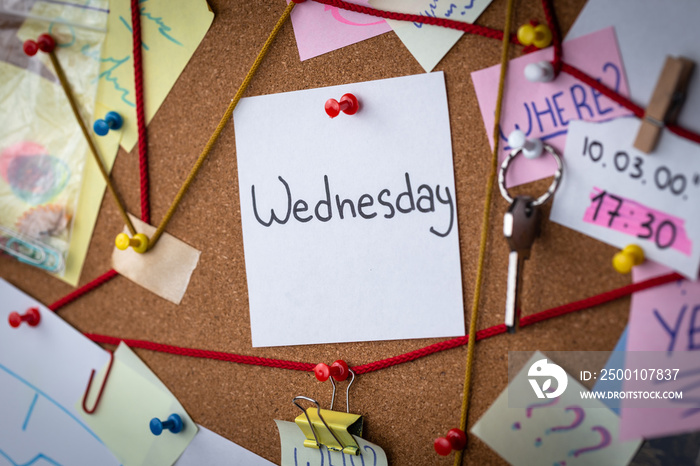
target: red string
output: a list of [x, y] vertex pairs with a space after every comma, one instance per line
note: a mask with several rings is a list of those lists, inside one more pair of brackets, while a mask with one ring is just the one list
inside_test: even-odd
[[[98, 334], [85, 334], [86, 337], [97, 343], [116, 345], [122, 340], [130, 347], [178, 355], [200, 358], [212, 359], [237, 363], [301, 371], [313, 371], [315, 364], [249, 356], [223, 352], [180, 347], [143, 340], [126, 339]], [[627, 285], [604, 293], [523, 317], [520, 321], [520, 326], [525, 327], [536, 323], [618, 299], [633, 293], [683, 279], [682, 275], [671, 273], [640, 282]], [[352, 367], [358, 375], [375, 371], [415, 360], [433, 354], [468, 344], [468, 335], [437, 343], [400, 355], [370, 363]], [[505, 323], [477, 331], [477, 341], [499, 335], [506, 332]]]
[[563, 50], [560, 29], [553, 7], [551, 0], [542, 0], [542, 5], [548, 26], [552, 34], [552, 40], [554, 52], [554, 58], [551, 62], [554, 70], [554, 77], [558, 76], [561, 70], [563, 61], [562, 60]]
[[147, 157], [147, 137], [144, 113], [142, 53], [141, 30], [139, 0], [131, 0], [132, 26], [133, 49], [134, 67], [134, 78], [136, 105], [136, 113], [138, 129], [138, 144], [139, 160], [140, 182], [141, 206], [141, 220], [150, 224], [149, 189], [148, 162]]
[[[121, 340], [133, 347], [180, 355], [295, 370], [313, 371], [313, 364], [241, 355], [215, 351], [185, 348], [142, 340], [132, 340], [95, 334], [85, 334], [94, 342], [117, 345]], [[137, 0], [132, 0], [132, 22], [134, 42], [134, 61], [141, 178], [141, 200], [142, 220], [149, 222], [146, 131], [143, 113], [143, 94], [140, 25], [140, 14]], [[520, 326], [525, 327], [541, 321], [601, 304], [629, 295], [635, 292], [683, 279], [678, 273], [673, 273], [632, 284], [575, 302], [567, 304], [524, 317], [520, 321]], [[339, 0], [314, 0], [320, 3], [379, 17], [436, 25], [456, 29], [490, 38], [502, 39], [502, 31], [447, 19], [381, 11]], [[543, 5], [549, 26], [552, 31], [555, 53], [553, 64], [557, 70], [557, 64], [564, 71], [629, 109], [641, 119], [644, 115], [644, 110], [636, 104], [574, 67], [561, 61], [561, 39], [557, 22], [549, 0], [543, 0]], [[354, 367], [356, 373], [360, 374], [379, 370], [467, 344], [468, 335], [441, 342], [401, 355]], [[50, 305], [49, 309], [56, 311], [115, 277], [118, 272], [111, 270]], [[506, 329], [504, 323], [477, 332], [477, 341], [504, 333]], [[668, 129], [680, 136], [700, 143], [700, 135], [676, 125], [667, 125]], [[517, 39], [514, 35], [510, 40], [517, 44]]]
[[[493, 39], [502, 40], [503, 36], [503, 31], [487, 27], [444, 18], [394, 12], [381, 10], [340, 0], [313, 0], [319, 3], [373, 16], [388, 19], [413, 22], [423, 24], [434, 25], [459, 30], [469, 34], [474, 34]], [[520, 44], [515, 34], [512, 34], [510, 41], [515, 44]]]
[[[586, 74], [577, 68], [563, 62], [562, 71], [569, 74], [574, 77], [600, 92], [607, 97], [633, 112], [635, 116], [641, 119], [645, 116], [645, 109]], [[678, 125], [670, 123], [665, 123], [666, 128], [679, 136], [700, 144], [700, 134], [684, 128]]]
[[563, 305], [521, 318], [519, 323], [522, 328], [536, 323], [548, 319], [602, 304], [630, 295], [636, 292], [660, 286], [672, 282], [685, 279], [679, 274], [675, 272], [656, 277], [639, 282], [631, 284], [596, 295], [588, 298]]
[[77, 289], [48, 306], [49, 309], [55, 312], [61, 308], [77, 299], [83, 295], [89, 292], [118, 275], [118, 273], [113, 269], [112, 269], [88, 283], [80, 288]]
[[271, 367], [302, 371], [313, 371], [315, 364], [297, 362], [275, 359], [249, 356], [223, 352], [188, 348], [162, 344], [144, 340], [125, 339], [103, 335], [95, 334], [85, 334], [86, 337], [97, 343], [117, 345], [122, 341], [130, 347], [178, 355], [200, 358], [210, 359], [253, 365]]
[[638, 118], [644, 118], [644, 109], [625, 97], [606, 86], [577, 68], [564, 62], [562, 65], [562, 71], [568, 74], [597, 90], [602, 94], [633, 112]]
[[[479, 35], [484, 37], [502, 40], [503, 32], [494, 29], [442, 18], [428, 16], [405, 14], [380, 10], [351, 3], [341, 0], [313, 0], [319, 3], [387, 19], [416, 22], [417, 23], [435, 25], [460, 30], [467, 33]], [[553, 36], [554, 56], [552, 63], [556, 75], [560, 70], [566, 72], [632, 111], [639, 118], [644, 118], [644, 109], [615, 91], [607, 87], [585, 73], [562, 61], [562, 47], [561, 36], [558, 23], [551, 4], [551, 0], [543, 0], [543, 8], [549, 26]], [[670, 131], [679, 136], [700, 144], [700, 134], [675, 124], [666, 123], [666, 128]], [[521, 45], [515, 34], [511, 38], [512, 43]], [[524, 52], [531, 51], [527, 47]]]

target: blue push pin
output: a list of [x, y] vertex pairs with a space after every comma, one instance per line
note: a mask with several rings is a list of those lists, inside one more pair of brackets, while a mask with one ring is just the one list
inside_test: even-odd
[[121, 128], [123, 124], [123, 120], [121, 116], [117, 113], [113, 111], [109, 111], [106, 115], [104, 119], [99, 119], [94, 122], [93, 129], [96, 134], [100, 136], [104, 136], [107, 135], [110, 129], [117, 130]]
[[181, 418], [178, 414], [171, 414], [166, 421], [162, 421], [157, 418], [153, 418], [150, 422], [150, 430], [154, 435], [159, 436], [164, 430], [168, 430], [175, 434], [180, 432], [184, 429], [184, 424]]

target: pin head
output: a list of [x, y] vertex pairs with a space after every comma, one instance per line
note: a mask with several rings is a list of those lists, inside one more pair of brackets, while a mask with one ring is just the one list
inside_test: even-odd
[[35, 41], [31, 40], [28, 40], [24, 42], [23, 46], [23, 50], [25, 54], [29, 56], [33, 56], [37, 53], [39, 49], [38, 45]]
[[39, 308], [34, 307], [27, 310], [26, 314], [20, 314], [17, 312], [11, 312], [8, 317], [8, 321], [11, 327], [16, 328], [20, 326], [22, 322], [26, 322], [29, 326], [33, 327], [37, 326], [40, 322], [40, 317]]
[[339, 381], [343, 381], [347, 379], [350, 373], [349, 368], [346, 362], [342, 360], [336, 360], [331, 366], [330, 371], [335, 380]]
[[467, 441], [467, 437], [464, 431], [458, 428], [454, 428], [449, 430], [446, 436], [447, 440], [450, 442], [452, 449], [457, 450], [462, 450], [466, 447]]
[[531, 63], [527, 65], [524, 69], [524, 75], [527, 80], [531, 82], [551, 82], [554, 78], [554, 70], [553, 66], [550, 62], [546, 61], [540, 61], [542, 62]]
[[359, 109], [359, 103], [357, 98], [352, 93], [346, 93], [341, 98], [339, 102], [334, 99], [328, 99], [325, 104], [324, 108], [329, 117], [334, 118], [338, 116], [341, 111], [348, 115], [354, 115]]
[[330, 367], [323, 363], [319, 363], [314, 369], [315, 376], [320, 381], [324, 382], [332, 376], [334, 380], [343, 381], [349, 377], [350, 373], [349, 367], [345, 361], [341, 360], [336, 360]]
[[164, 430], [168, 430], [175, 434], [180, 432], [184, 429], [184, 424], [181, 418], [178, 414], [171, 414], [166, 421], [162, 421], [157, 418], [153, 418], [150, 422], [149, 426], [151, 431], [154, 435], [159, 436]]
[[106, 114], [105, 119], [99, 119], [94, 122], [93, 127], [94, 132], [99, 136], [103, 136], [107, 135], [110, 130], [117, 130], [121, 128], [123, 124], [123, 119], [117, 112], [111, 111]]
[[38, 48], [45, 53], [49, 53], [53, 51], [56, 47], [56, 43], [54, 39], [51, 35], [44, 33], [39, 36], [37, 40]]
[[149, 244], [149, 239], [145, 234], [141, 233], [135, 234], [132, 239], [125, 233], [121, 233], [116, 236], [115, 241], [115, 246], [121, 250], [125, 250], [129, 247], [133, 247], [134, 251], [141, 254], [147, 252]]
[[517, 32], [517, 37], [520, 43], [526, 46], [533, 45], [540, 49], [547, 47], [552, 43], [552, 33], [548, 26], [544, 24], [536, 24], [536, 22], [531, 22], [530, 24], [526, 24], [520, 27]]
[[450, 442], [447, 438], [443, 437], [437, 437], [434, 442], [434, 448], [437, 454], [441, 456], [446, 456], [450, 454], [452, 450], [452, 446]]
[[630, 273], [633, 267], [639, 265], [644, 262], [645, 257], [643, 249], [639, 246], [635, 244], [630, 244], [621, 251], [615, 254], [612, 261], [614, 269], [621, 274], [626, 274]]
[[319, 381], [325, 382], [330, 376], [330, 367], [326, 364], [322, 363], [318, 363], [314, 369], [314, 373], [316, 377]]

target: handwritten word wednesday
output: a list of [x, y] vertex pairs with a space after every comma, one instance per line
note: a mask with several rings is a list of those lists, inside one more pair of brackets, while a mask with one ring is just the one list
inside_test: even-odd
[[[287, 200], [286, 208], [282, 210], [271, 208], [269, 218], [262, 219], [258, 207], [255, 185], [251, 185], [252, 205], [255, 218], [263, 227], [271, 227], [273, 223], [286, 224], [292, 217], [299, 222], [306, 223], [316, 219], [321, 222], [330, 222], [335, 215], [340, 221], [348, 217], [370, 220], [381, 214], [384, 219], [391, 219], [401, 214], [409, 214], [413, 212], [426, 213], [436, 212], [439, 208], [449, 209], [449, 224], [443, 232], [432, 225], [428, 231], [440, 237], [448, 237], [454, 225], [455, 209], [453, 197], [448, 187], [441, 188], [439, 184], [434, 187], [422, 183], [414, 192], [410, 174], [405, 172], [405, 190], [394, 196], [390, 189], [381, 189], [376, 196], [366, 193], [360, 195], [357, 199], [343, 198], [338, 194], [332, 197], [329, 176], [323, 175], [324, 191], [325, 195], [312, 208], [310, 203], [303, 199], [294, 200], [289, 183], [281, 176], [277, 177], [285, 191]], [[284, 211], [282, 215], [277, 214]]]

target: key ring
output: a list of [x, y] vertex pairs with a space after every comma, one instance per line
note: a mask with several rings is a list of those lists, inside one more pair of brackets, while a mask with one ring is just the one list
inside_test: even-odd
[[[544, 150], [550, 153], [557, 163], [557, 169], [554, 174], [554, 180], [546, 192], [529, 204], [533, 207], [537, 207], [543, 204], [549, 200], [559, 187], [563, 171], [563, 165], [562, 160], [553, 147], [547, 144], [543, 144]], [[505, 180], [507, 171], [510, 165], [517, 155], [522, 152], [522, 148], [518, 148], [510, 152], [510, 153], [501, 165], [498, 177], [498, 183], [501, 194], [510, 205], [515, 201], [510, 195], [505, 185]]]

